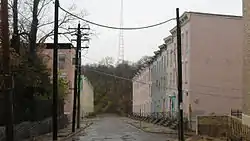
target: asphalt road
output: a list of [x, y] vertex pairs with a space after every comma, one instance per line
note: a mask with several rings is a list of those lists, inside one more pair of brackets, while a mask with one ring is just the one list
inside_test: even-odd
[[109, 116], [103, 116], [96, 119], [91, 126], [86, 129], [85, 129], [84, 133], [81, 133], [78, 137], [74, 137], [71, 141], [163, 141], [174, 140], [165, 135], [161, 134], [157, 134], [147, 133], [140, 130], [124, 122], [123, 118], [115, 116]]

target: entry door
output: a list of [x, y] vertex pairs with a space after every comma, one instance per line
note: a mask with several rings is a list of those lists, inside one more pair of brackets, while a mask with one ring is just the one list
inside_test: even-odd
[[176, 106], [176, 98], [177, 97], [173, 96], [171, 98], [171, 111], [173, 115], [176, 110], [175, 108]]

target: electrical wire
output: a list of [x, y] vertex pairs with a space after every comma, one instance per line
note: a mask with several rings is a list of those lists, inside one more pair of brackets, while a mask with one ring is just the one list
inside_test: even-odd
[[[137, 82], [141, 84], [152, 85], [157, 85], [156, 83], [152, 83], [144, 82], [136, 80], [133, 80], [129, 78], [124, 78], [126, 77], [119, 76], [112, 74], [111, 74], [101, 71], [98, 70], [85, 67], [84, 68], [84, 69], [94, 72], [108, 76], [124, 80], [132, 82]], [[213, 93], [207, 93], [196, 91], [190, 90], [186, 91], [188, 90], [182, 90], [185, 92], [192, 92], [203, 95], [218, 97], [221, 97], [231, 99], [242, 99], [242, 97], [231, 96], [227, 96], [219, 94]], [[177, 89], [175, 88], [161, 87], [164, 88], [165, 88], [169, 90], [176, 90], [177, 92]]]
[[[196, 86], [208, 88], [215, 89], [226, 90], [239, 91], [242, 89], [236, 88], [222, 88], [218, 86], [212, 86], [197, 84], [193, 85]], [[83, 57], [91, 61], [98, 62], [100, 62], [98, 60], [85, 56]], [[168, 87], [167, 87], [167, 89], [172, 89]], [[130, 79], [133, 80], [135, 81], [135, 79]], [[140, 82], [139, 80], [138, 82]], [[174, 90], [176, 90], [175, 88]]]
[[94, 25], [105, 28], [113, 29], [122, 30], [138, 30], [150, 28], [162, 25], [167, 23], [171, 21], [176, 19], [177, 18], [172, 18], [165, 21], [160, 22], [156, 24], [146, 26], [138, 27], [132, 27], [124, 28], [112, 26], [101, 24], [91, 21], [85, 19], [70, 12], [60, 6], [59, 7], [60, 9], [70, 15], [83, 21], [91, 24]]
[[[172, 18], [168, 20], [155, 24], [147, 26], [137, 27], [127, 28], [123, 28], [111, 26], [101, 24], [90, 21], [82, 18], [66, 10], [60, 6], [59, 8], [65, 12], [79, 19], [84, 21], [85, 22], [98, 26], [106, 28], [114, 29], [127, 30], [137, 30], [149, 28], [155, 27], [160, 25], [164, 24], [173, 20], [175, 20], [175, 18]], [[137, 82], [143, 84], [151, 85], [155, 83], [150, 84], [146, 82], [143, 82], [119, 76], [113, 75], [115, 74], [110, 74], [103, 72], [95, 70], [91, 70], [97, 73], [101, 73], [106, 75], [120, 79], [126, 80], [128, 81]], [[235, 97], [220, 95], [215, 94], [211, 94], [199, 92], [201, 94], [209, 95], [214, 96], [220, 96], [224, 97], [237, 99], [242, 97]], [[24, 19], [30, 22], [31, 26], [34, 26], [23, 14], [17, 11]], [[46, 32], [40, 29], [38, 30], [42, 31], [45, 35], [46, 33]], [[178, 89], [170, 88], [165, 88], [168, 89], [176, 90]], [[83, 55], [84, 58], [88, 58], [85, 56], [87, 53]], [[231, 88], [235, 90], [239, 90], [241, 89]], [[13, 7], [10, 3], [9, 6]], [[210, 87], [208, 86], [202, 86], [205, 87]], [[52, 36], [51, 38], [53, 39]]]

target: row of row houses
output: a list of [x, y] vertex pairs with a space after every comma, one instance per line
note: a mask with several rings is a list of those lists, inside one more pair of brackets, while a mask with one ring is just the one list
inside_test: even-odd
[[[231, 109], [241, 109], [242, 103], [242, 69], [243, 61], [242, 57], [243, 53], [242, 49], [243, 43], [243, 18], [240, 16], [224, 15], [193, 12], [185, 12], [181, 17], [181, 33], [182, 41], [181, 46], [182, 50], [183, 98], [183, 107], [185, 116], [189, 119], [195, 119], [197, 115], [222, 114], [226, 114], [230, 113]], [[176, 28], [175, 26], [172, 30], [170, 30], [171, 35], [165, 38], [163, 44], [159, 46], [159, 50], [154, 52], [155, 55], [148, 60], [138, 71], [133, 78], [133, 113], [140, 113], [143, 115], [151, 115], [154, 113], [168, 113], [174, 115], [177, 111], [178, 104], [177, 81], [177, 51]]]

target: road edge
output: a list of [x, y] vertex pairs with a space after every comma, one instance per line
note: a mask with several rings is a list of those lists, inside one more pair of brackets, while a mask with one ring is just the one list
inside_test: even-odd
[[92, 122], [91, 122], [86, 125], [87, 126], [82, 127], [75, 132], [73, 133], [71, 133], [66, 137], [60, 139], [57, 141], [65, 141], [74, 136], [78, 134], [84, 130], [89, 127], [94, 123]]

